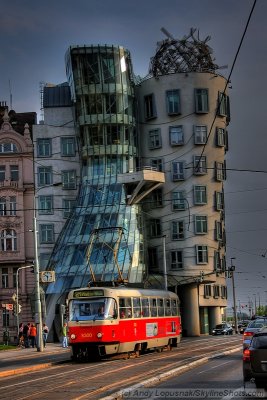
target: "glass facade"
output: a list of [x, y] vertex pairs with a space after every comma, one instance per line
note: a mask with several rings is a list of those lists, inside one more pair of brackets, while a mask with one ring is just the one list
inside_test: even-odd
[[134, 110], [134, 86], [131, 61], [129, 52], [121, 47], [107, 46], [74, 46], [69, 48], [66, 54], [66, 71], [71, 90], [79, 136], [82, 176], [77, 202], [68, 219], [53, 250], [47, 269], [56, 270], [57, 281], [49, 285], [47, 289], [49, 310], [49, 295], [58, 294], [57, 298], [71, 289], [86, 286], [91, 279], [106, 281], [126, 279], [130, 282], [142, 282], [144, 273], [143, 246], [143, 226], [140, 205], [127, 205], [127, 187], [118, 182], [118, 174], [123, 174], [136, 169], [138, 160]]

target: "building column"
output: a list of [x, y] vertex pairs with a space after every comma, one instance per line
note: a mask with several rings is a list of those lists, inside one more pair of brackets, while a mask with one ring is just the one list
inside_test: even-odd
[[216, 325], [221, 323], [222, 321], [222, 319], [221, 308], [217, 306], [218, 307], [212, 306], [214, 307], [209, 307], [209, 325], [210, 335], [212, 332], [212, 330]]
[[183, 336], [200, 336], [200, 324], [199, 313], [198, 290], [198, 284], [191, 284], [189, 285], [185, 285], [184, 288], [179, 288], [179, 295], [181, 302], [181, 306], [182, 326]]

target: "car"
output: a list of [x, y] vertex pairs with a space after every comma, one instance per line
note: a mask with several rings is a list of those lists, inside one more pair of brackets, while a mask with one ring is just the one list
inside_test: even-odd
[[222, 323], [215, 326], [215, 327], [212, 331], [212, 335], [232, 335], [234, 330], [232, 326], [230, 324], [226, 323]]
[[267, 318], [263, 317], [262, 317], [254, 319], [250, 322], [245, 330], [244, 329], [243, 336], [243, 348], [245, 348], [249, 347], [251, 340], [254, 334], [258, 332], [261, 328], [266, 327], [267, 327]]
[[267, 387], [267, 328], [265, 327], [254, 333], [249, 346], [243, 350], [243, 377], [244, 381], [248, 381], [254, 378], [255, 382], [257, 388], [263, 387]]

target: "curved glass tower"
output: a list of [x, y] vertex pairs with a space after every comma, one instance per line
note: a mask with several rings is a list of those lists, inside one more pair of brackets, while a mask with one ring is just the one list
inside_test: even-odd
[[66, 53], [66, 69], [71, 91], [80, 142], [81, 172], [82, 179], [76, 205], [73, 212], [62, 231], [53, 251], [48, 267], [56, 271], [56, 282], [49, 285], [47, 289], [48, 318], [54, 311], [56, 302], [65, 293], [71, 289], [88, 285], [89, 280], [113, 281], [126, 279], [130, 282], [141, 282], [144, 274], [142, 220], [140, 206], [136, 204], [128, 205], [129, 189], [119, 181], [118, 176], [135, 170], [137, 163], [137, 143], [134, 112], [134, 86], [131, 61], [129, 52], [124, 47], [106, 46], [71, 46]]

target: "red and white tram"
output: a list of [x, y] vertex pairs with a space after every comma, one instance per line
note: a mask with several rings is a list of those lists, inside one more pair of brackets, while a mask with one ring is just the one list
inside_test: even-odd
[[181, 324], [179, 298], [175, 293], [169, 291], [133, 288], [120, 286], [116, 287], [89, 287], [71, 290], [67, 299], [69, 344], [72, 349], [72, 358], [78, 360], [112, 356], [123, 353], [142, 353], [148, 350], [176, 347], [181, 338]]

